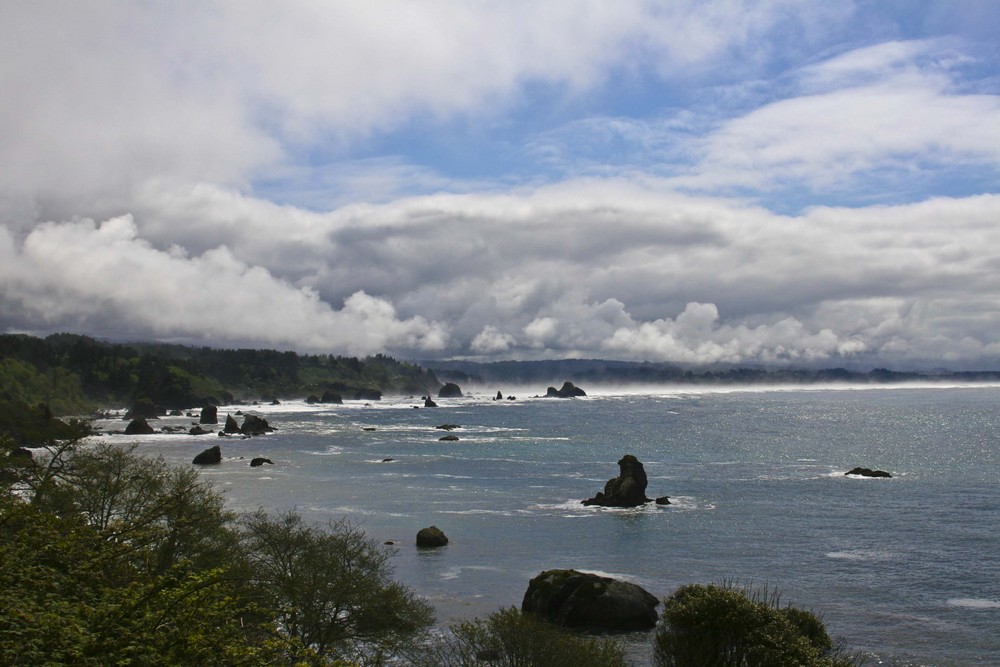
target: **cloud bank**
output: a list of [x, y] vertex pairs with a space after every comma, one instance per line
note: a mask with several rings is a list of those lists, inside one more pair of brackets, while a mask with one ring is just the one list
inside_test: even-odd
[[1000, 13], [988, 3], [968, 2], [966, 22], [930, 1], [899, 15], [880, 3], [741, 2], [361, 3], [63, 3], [43, 1], [12, 6], [0, 28], [0, 171], [0, 330], [40, 333], [70, 331], [111, 338], [168, 340], [203, 345], [250, 346], [357, 355], [385, 352], [412, 359], [597, 357], [687, 363], [955, 367], [1000, 367], [1000, 133], [1000, 78], [988, 28]]

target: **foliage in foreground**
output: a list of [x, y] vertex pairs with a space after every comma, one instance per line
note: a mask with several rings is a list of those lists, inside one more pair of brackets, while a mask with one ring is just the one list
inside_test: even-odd
[[530, 614], [523, 614], [514, 607], [499, 610], [486, 618], [460, 623], [451, 627], [451, 634], [440, 640], [423, 663], [428, 667], [473, 667], [479, 665], [494, 667], [625, 667], [627, 663], [622, 646], [612, 639], [604, 637], [592, 637], [570, 633]]
[[857, 660], [837, 650], [819, 618], [810, 612], [779, 604], [779, 596], [766, 590], [739, 589], [731, 585], [685, 585], [665, 600], [662, 623], [656, 634], [654, 648], [654, 659], [656, 667], [851, 667], [858, 664]]
[[307, 525], [294, 513], [275, 518], [259, 513], [242, 523], [226, 509], [220, 495], [188, 468], [171, 468], [161, 459], [138, 457], [133, 450], [103, 445], [81, 447], [69, 442], [47, 447], [49, 457], [0, 457], [0, 467], [14, 469], [0, 488], [0, 664], [9, 665], [182, 665], [338, 665], [347, 656], [363, 664], [377, 664], [399, 645], [419, 643], [419, 635], [433, 621], [430, 608], [393, 580], [384, 551], [347, 523], [333, 524], [329, 532]]

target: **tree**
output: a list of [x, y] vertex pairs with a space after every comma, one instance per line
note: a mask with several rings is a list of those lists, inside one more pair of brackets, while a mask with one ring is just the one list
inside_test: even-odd
[[512, 607], [498, 610], [486, 618], [456, 624], [450, 628], [451, 634], [434, 645], [420, 663], [429, 667], [471, 667], [485, 664], [494, 667], [623, 667], [627, 664], [622, 646], [613, 639], [586, 636], [571, 633], [530, 614], [525, 614]]
[[433, 621], [433, 608], [407, 588], [392, 580], [387, 551], [365, 536], [363, 532], [345, 520], [331, 523], [325, 530], [306, 524], [300, 515], [290, 512], [274, 517], [259, 511], [244, 519], [244, 544], [253, 581], [260, 589], [267, 607], [276, 610], [278, 625], [293, 638], [314, 650], [320, 658], [354, 660], [362, 664], [379, 664], [389, 656], [404, 653], [412, 648]]
[[835, 648], [821, 621], [810, 612], [779, 604], [779, 596], [766, 590], [738, 589], [731, 584], [718, 585], [684, 585], [665, 600], [661, 626], [656, 633], [654, 645], [654, 659], [656, 667], [849, 667], [858, 663]]

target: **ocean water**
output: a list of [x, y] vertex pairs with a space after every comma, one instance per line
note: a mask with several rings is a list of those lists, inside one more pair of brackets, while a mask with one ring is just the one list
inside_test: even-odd
[[[347, 517], [379, 542], [393, 542], [395, 577], [432, 602], [442, 626], [520, 603], [529, 579], [547, 568], [573, 568], [602, 573], [635, 582], [661, 598], [685, 583], [748, 582], [780, 591], [782, 602], [819, 613], [831, 634], [875, 664], [901, 666], [1000, 665], [1000, 386], [691, 390], [599, 391], [587, 386], [589, 397], [571, 400], [526, 398], [540, 389], [521, 390], [516, 401], [492, 401], [497, 386], [465, 399], [438, 399], [439, 408], [413, 408], [423, 403], [414, 398], [318, 407], [290, 401], [278, 406], [220, 408], [220, 416], [241, 409], [263, 415], [277, 431], [247, 440], [185, 435], [102, 436], [108, 442], [139, 442], [139, 450], [185, 466], [204, 447], [222, 445], [223, 464], [202, 469], [202, 475], [223, 490], [236, 509], [296, 510], [318, 523]], [[649, 478], [648, 496], [669, 495], [673, 504], [624, 510], [581, 506], [618, 472], [616, 461], [626, 453], [639, 457]], [[430, 524], [440, 527], [451, 540], [443, 550], [421, 551], [413, 545], [417, 530]], [[649, 664], [651, 632], [626, 637], [635, 665]], [[843, 473], [855, 465], [888, 470], [893, 479], [850, 478]], [[458, 424], [456, 443], [439, 441], [445, 423]], [[253, 456], [268, 456], [276, 465], [249, 468]], [[171, 418], [159, 424], [190, 425], [191, 418]]]

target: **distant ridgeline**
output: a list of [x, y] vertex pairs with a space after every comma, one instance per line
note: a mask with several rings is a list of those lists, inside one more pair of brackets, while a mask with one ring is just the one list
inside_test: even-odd
[[99, 407], [128, 406], [143, 398], [167, 409], [193, 408], [208, 403], [219, 404], [275, 397], [305, 397], [310, 394], [339, 393], [348, 399], [360, 394], [371, 397], [382, 393], [435, 394], [442, 385], [432, 371], [379, 354], [363, 359], [325, 355], [308, 355], [270, 350], [223, 350], [154, 343], [115, 344], [71, 334], [57, 334], [42, 339], [25, 335], [0, 335], [0, 402], [45, 405], [56, 415], [86, 414]]
[[538, 385], [555, 384], [569, 378], [579, 386], [606, 385], [715, 384], [800, 384], [833, 383], [878, 384], [909, 382], [1000, 382], [1000, 371], [952, 372], [902, 372], [879, 368], [866, 372], [838, 368], [817, 370], [799, 369], [769, 369], [738, 367], [731, 368], [719, 367], [691, 369], [668, 363], [573, 359], [571, 360], [477, 362], [455, 361], [417, 362], [431, 369], [444, 381], [482, 385], [502, 384]]

